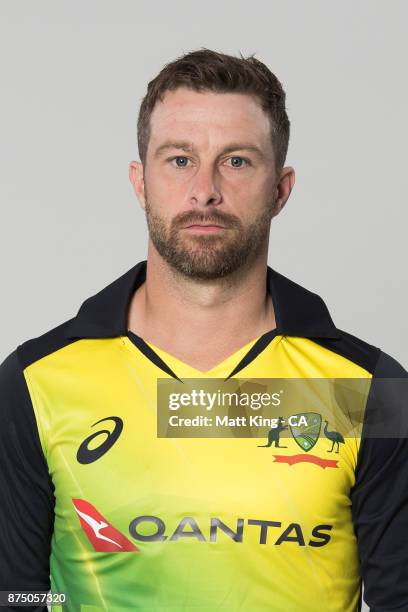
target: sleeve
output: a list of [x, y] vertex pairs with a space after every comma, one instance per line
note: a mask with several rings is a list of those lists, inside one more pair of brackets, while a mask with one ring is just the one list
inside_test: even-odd
[[364, 600], [369, 607], [370, 612], [408, 612], [408, 385], [408, 372], [392, 357], [381, 350], [373, 376], [367, 402], [356, 469], [356, 480], [351, 492], [352, 512], [354, 527], [357, 539], [364, 592]]
[[[49, 561], [55, 502], [53, 485], [41, 446], [31, 399], [16, 349], [0, 364], [0, 568], [0, 591], [50, 590]], [[0, 608], [2, 610], [23, 610], [34, 612], [42, 612], [47, 610], [47, 606], [42, 605], [22, 608], [14, 606]]]

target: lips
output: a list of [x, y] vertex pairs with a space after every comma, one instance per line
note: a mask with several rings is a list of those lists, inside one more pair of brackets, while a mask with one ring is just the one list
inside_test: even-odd
[[214, 224], [193, 224], [185, 227], [201, 227], [218, 228], [224, 228], [224, 226], [222, 226]]

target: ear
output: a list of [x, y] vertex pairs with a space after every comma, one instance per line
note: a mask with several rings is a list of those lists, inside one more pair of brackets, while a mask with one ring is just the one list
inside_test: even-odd
[[132, 185], [142, 208], [145, 209], [145, 191], [144, 187], [143, 166], [142, 162], [135, 161], [131, 161], [129, 165], [129, 178]]
[[288, 166], [281, 169], [280, 177], [275, 189], [276, 193], [276, 198], [274, 204], [274, 217], [281, 211], [289, 197], [295, 183], [295, 171], [293, 167]]

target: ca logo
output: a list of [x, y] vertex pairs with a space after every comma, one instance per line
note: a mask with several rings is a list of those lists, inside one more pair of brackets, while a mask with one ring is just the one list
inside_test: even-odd
[[[102, 429], [93, 433], [82, 442], [77, 452], [77, 459], [80, 464], [88, 464], [94, 462], [106, 453], [115, 443], [121, 434], [123, 427], [123, 421], [120, 417], [114, 416], [110, 417], [106, 417], [92, 424], [92, 427], [101, 422], [109, 420], [114, 421], [115, 425], [114, 429], [111, 431], [107, 429]], [[95, 438], [102, 434], [107, 434], [107, 436], [103, 442], [97, 447], [90, 449], [88, 445]]]

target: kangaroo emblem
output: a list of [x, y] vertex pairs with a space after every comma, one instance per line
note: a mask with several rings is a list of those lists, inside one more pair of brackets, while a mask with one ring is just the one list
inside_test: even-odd
[[271, 447], [273, 443], [275, 443], [275, 447], [280, 448], [287, 448], [287, 446], [279, 445], [279, 437], [282, 430], [288, 429], [287, 425], [283, 425], [283, 418], [279, 416], [277, 427], [271, 429], [268, 433], [268, 444], [264, 445], [256, 445], [259, 447]]

